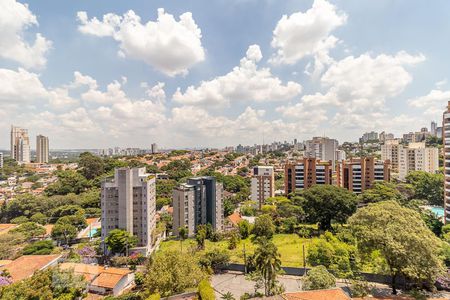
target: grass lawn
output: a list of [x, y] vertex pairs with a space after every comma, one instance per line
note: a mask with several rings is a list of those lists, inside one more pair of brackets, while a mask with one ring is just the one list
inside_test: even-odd
[[[303, 244], [307, 250], [308, 244], [313, 240], [301, 238], [296, 234], [275, 234], [273, 240], [273, 241], [278, 248], [279, 253], [280, 253], [283, 266], [299, 267], [303, 267]], [[249, 238], [245, 240], [241, 240], [236, 249], [230, 250], [231, 262], [240, 263], [244, 263], [243, 254], [244, 245], [245, 245], [246, 253], [251, 255], [254, 251], [255, 247]], [[181, 244], [179, 240], [162, 241], [159, 252], [174, 250], [177, 251], [181, 251]], [[212, 242], [207, 240], [205, 250], [220, 249], [228, 249], [228, 241]], [[193, 239], [190, 239], [183, 241], [183, 252], [190, 252], [190, 249], [196, 248], [196, 241]]]

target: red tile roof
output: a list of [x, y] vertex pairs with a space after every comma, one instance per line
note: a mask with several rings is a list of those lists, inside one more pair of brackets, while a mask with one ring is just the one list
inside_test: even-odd
[[49, 266], [50, 264], [55, 263], [62, 255], [24, 255], [9, 263], [0, 268], [2, 270], [7, 270], [11, 275], [13, 283], [27, 278], [32, 276], [35, 271], [42, 270]]

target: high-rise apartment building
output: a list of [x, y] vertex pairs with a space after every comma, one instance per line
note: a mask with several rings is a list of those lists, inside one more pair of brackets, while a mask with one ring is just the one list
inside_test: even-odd
[[36, 162], [39, 163], [48, 163], [49, 161], [49, 141], [48, 137], [42, 135], [38, 135], [36, 138]]
[[295, 163], [289, 163], [285, 165], [285, 194], [287, 195], [296, 191], [306, 189], [314, 185], [319, 184], [332, 184], [332, 161], [321, 161], [317, 159], [313, 158], [305, 158]]
[[444, 220], [446, 224], [450, 223], [450, 101], [448, 101], [447, 109], [443, 114], [443, 133], [444, 155], [444, 178], [445, 176], [444, 185], [444, 208], [445, 206], [444, 215], [445, 215]]
[[275, 189], [274, 168], [271, 166], [257, 166], [253, 168], [253, 175], [251, 179], [251, 200], [256, 202], [260, 210], [263, 204], [264, 205], [266, 199], [270, 197], [274, 197], [275, 193]]
[[332, 139], [325, 137], [313, 137], [313, 139], [305, 142], [305, 157], [314, 158], [318, 159], [322, 161], [331, 161], [334, 169], [338, 147], [338, 140]]
[[365, 143], [369, 141], [374, 141], [378, 140], [378, 133], [373, 131], [372, 132], [368, 132], [364, 133], [362, 137], [360, 139], [360, 143]]
[[337, 185], [347, 189], [356, 194], [361, 194], [364, 190], [372, 188], [375, 182], [384, 181], [390, 181], [390, 165], [389, 161], [378, 161], [371, 157], [365, 157], [363, 158], [358, 158], [339, 162], [337, 168]]
[[188, 231], [188, 236], [194, 236], [198, 225], [211, 224], [212, 228], [217, 231], [222, 231], [224, 219], [223, 196], [223, 185], [217, 182], [215, 177], [206, 176], [204, 177], [197, 177], [188, 179], [186, 183], [175, 188], [173, 192], [173, 230], [175, 235], [178, 235], [179, 228], [186, 227]]
[[433, 122], [432, 120], [430, 128], [430, 133], [432, 136], [436, 136], [437, 134], [437, 124], [434, 120]]
[[101, 192], [101, 208], [102, 212], [101, 229], [102, 240], [104, 241], [110, 231], [117, 228], [125, 230], [137, 237], [138, 241], [137, 247], [144, 247], [147, 255], [151, 249], [153, 237], [152, 234], [156, 226], [156, 206], [155, 177], [145, 173], [145, 168], [117, 168], [113, 179], [106, 180], [102, 183]]
[[425, 142], [416, 143], [412, 142], [407, 146], [402, 145], [397, 140], [387, 141], [382, 147], [381, 145], [381, 160], [389, 160], [391, 163], [393, 172], [398, 173], [398, 177], [401, 181], [405, 179], [409, 172], [414, 171], [424, 171], [430, 173], [436, 173], [439, 167], [439, 149], [432, 147], [426, 147]]
[[10, 139], [11, 145], [11, 158], [15, 160], [20, 163], [30, 163], [30, 142], [28, 132], [28, 130], [26, 129], [14, 126], [11, 126], [11, 135]]
[[439, 168], [439, 152], [438, 148], [430, 147], [426, 147], [424, 142], [419, 143], [410, 143], [407, 147], [403, 148], [401, 152], [399, 152], [399, 167], [398, 171], [400, 180], [404, 180], [410, 171], [424, 171], [430, 173], [436, 173]]
[[151, 146], [151, 153], [153, 154], [158, 153], [158, 148], [156, 143], [152, 143]]
[[0, 152], [0, 168], [3, 168], [3, 154], [4, 153]]

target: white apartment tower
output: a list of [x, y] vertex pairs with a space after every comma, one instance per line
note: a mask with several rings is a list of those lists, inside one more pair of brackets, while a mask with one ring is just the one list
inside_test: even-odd
[[48, 137], [42, 135], [38, 135], [36, 138], [36, 162], [39, 163], [48, 163], [49, 161], [49, 141]]
[[274, 197], [275, 192], [275, 188], [274, 169], [272, 166], [257, 166], [253, 168], [253, 175], [251, 179], [251, 200], [256, 202], [260, 210], [263, 204], [264, 205], [266, 199], [270, 197]]
[[30, 163], [30, 142], [27, 129], [22, 128], [14, 126], [11, 126], [11, 140], [10, 138], [11, 146], [11, 158], [15, 160], [20, 163]]
[[117, 168], [113, 179], [106, 180], [102, 183], [101, 194], [101, 203], [102, 217], [101, 226], [102, 242], [107, 237], [110, 231], [117, 228], [125, 230], [137, 237], [138, 241], [137, 247], [145, 247], [145, 253], [148, 254], [151, 249], [153, 238], [153, 232], [156, 227], [156, 194], [155, 189], [156, 185], [155, 177], [145, 173], [145, 168]]
[[444, 212], [445, 216], [444, 221], [447, 225], [450, 221], [450, 101], [448, 101], [447, 109], [443, 114], [443, 133], [444, 155], [444, 174], [445, 178], [444, 185], [444, 205], [445, 209]]
[[223, 196], [223, 185], [217, 182], [215, 177], [206, 176], [204, 177], [197, 177], [188, 179], [186, 183], [176, 187], [173, 191], [173, 231], [176, 236], [179, 232], [179, 228], [186, 227], [188, 231], [188, 236], [194, 236], [198, 225], [211, 224], [212, 228], [217, 231], [222, 231], [224, 219]]
[[4, 153], [0, 152], [0, 168], [3, 168], [3, 154]]
[[436, 173], [439, 168], [439, 152], [438, 148], [430, 147], [426, 147], [425, 143], [423, 142], [416, 143], [412, 142], [407, 146], [400, 144], [398, 140], [385, 141], [387, 142], [381, 146], [381, 160], [389, 160], [391, 163], [393, 172], [398, 173], [398, 179], [404, 180], [410, 171], [424, 171], [430, 173]]
[[331, 139], [327, 137], [313, 137], [313, 139], [305, 142], [305, 157], [311, 158], [315, 158], [321, 161], [332, 161], [333, 171], [335, 167], [335, 163], [337, 159], [338, 141], [334, 139]]

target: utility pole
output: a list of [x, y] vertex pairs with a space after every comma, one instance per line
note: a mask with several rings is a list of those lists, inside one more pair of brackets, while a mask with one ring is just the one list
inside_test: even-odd
[[244, 264], [244, 273], [247, 274], [247, 265], [246, 254], [245, 243], [244, 241], [243, 248]]
[[303, 250], [303, 265], [304, 273], [303, 275], [307, 274], [306, 273], [306, 261], [305, 250], [305, 246], [306, 245], [302, 244]]

